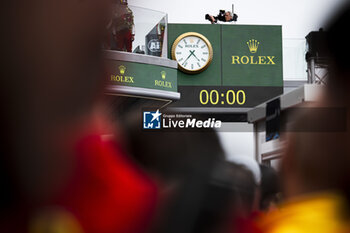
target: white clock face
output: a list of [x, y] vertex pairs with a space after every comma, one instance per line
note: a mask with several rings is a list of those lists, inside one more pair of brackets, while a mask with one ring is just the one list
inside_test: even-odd
[[210, 43], [206, 39], [201, 36], [192, 35], [188, 35], [180, 39], [178, 42], [174, 44], [175, 48], [173, 48], [173, 57], [178, 63], [180, 69], [186, 72], [193, 73], [197, 73], [204, 70], [210, 63], [212, 59], [212, 51]]

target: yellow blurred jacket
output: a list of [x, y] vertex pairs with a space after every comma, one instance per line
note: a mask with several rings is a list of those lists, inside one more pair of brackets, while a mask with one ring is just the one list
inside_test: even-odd
[[305, 196], [288, 202], [278, 210], [275, 210], [268, 214], [259, 221], [258, 224], [263, 233], [341, 233], [350, 232], [350, 228], [349, 219], [345, 219], [344, 215], [346, 208], [345, 201], [338, 195], [330, 193], [323, 193], [310, 196]]

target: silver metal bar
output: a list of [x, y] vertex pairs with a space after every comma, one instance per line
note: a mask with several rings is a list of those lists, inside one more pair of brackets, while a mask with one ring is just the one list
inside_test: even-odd
[[110, 85], [105, 88], [107, 96], [108, 95], [121, 95], [119, 94], [133, 96], [137, 97], [141, 97], [158, 99], [166, 101], [171, 100], [179, 100], [181, 96], [180, 93], [167, 91], [157, 90], [144, 88], [134, 87], [122, 86], [117, 86]]

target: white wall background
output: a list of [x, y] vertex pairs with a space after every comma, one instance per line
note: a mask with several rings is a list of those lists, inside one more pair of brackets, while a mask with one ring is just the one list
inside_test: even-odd
[[241, 156], [247, 156], [254, 157], [255, 151], [254, 137], [253, 130], [253, 125], [246, 123], [223, 123], [222, 127], [218, 133], [221, 143], [225, 150], [226, 155], [229, 160], [238, 155]]
[[[168, 13], [168, 17], [169, 23], [210, 23], [204, 20], [205, 13], [217, 14], [220, 9], [230, 10], [233, 2], [235, 5], [235, 12], [239, 15], [238, 24], [254, 24], [277, 25], [282, 25], [284, 44], [284, 80], [302, 80], [306, 78], [305, 65], [303, 61], [303, 51], [305, 47], [305, 43], [302, 39], [311, 31], [318, 30], [341, 4], [348, 0], [245, 0], [129, 0], [129, 5], [139, 6]], [[239, 130], [236, 132], [232, 131], [218, 134], [226, 150], [229, 157], [237, 155], [244, 155], [254, 157], [254, 137], [252, 132], [243, 132]], [[239, 127], [253, 127], [243, 124], [238, 124]], [[232, 127], [229, 123], [227, 126]]]

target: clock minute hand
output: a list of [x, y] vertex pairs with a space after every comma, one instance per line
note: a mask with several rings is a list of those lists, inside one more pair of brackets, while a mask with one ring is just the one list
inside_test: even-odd
[[193, 54], [190, 49], [190, 54], [182, 64], [185, 64], [186, 62]]

